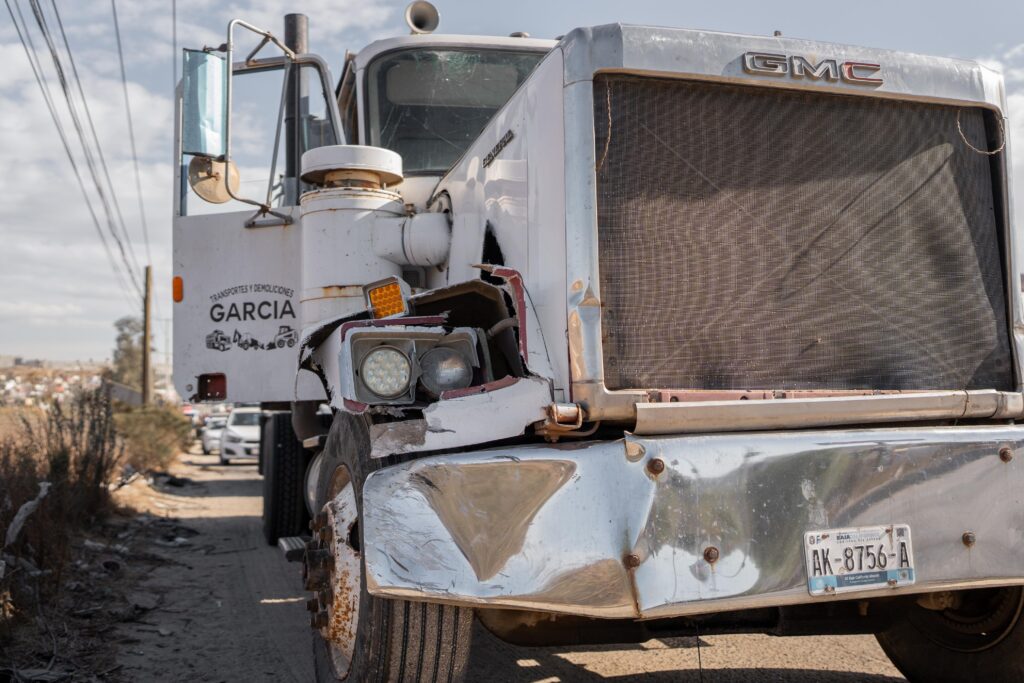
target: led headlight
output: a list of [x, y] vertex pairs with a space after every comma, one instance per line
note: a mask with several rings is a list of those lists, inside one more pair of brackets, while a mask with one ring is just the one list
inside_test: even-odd
[[240, 443], [243, 439], [239, 436], [238, 436], [233, 433], [229, 433], [224, 436], [224, 440], [229, 443]]
[[427, 352], [420, 358], [421, 374], [421, 380], [425, 389], [436, 397], [445, 391], [469, 387], [472, 381], [473, 372], [469, 361], [453, 348], [437, 346]]
[[360, 376], [364, 385], [374, 394], [382, 398], [395, 398], [402, 395], [408, 390], [412, 375], [411, 365], [407, 356], [395, 347], [389, 346], [380, 346], [367, 353], [360, 366]]

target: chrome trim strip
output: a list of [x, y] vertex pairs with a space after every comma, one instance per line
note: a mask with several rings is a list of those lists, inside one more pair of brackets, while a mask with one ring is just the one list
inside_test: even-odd
[[1002, 419], [1021, 417], [1024, 413], [1024, 394], [990, 391], [957, 391], [840, 397], [710, 401], [682, 403], [640, 403], [636, 405], [636, 425], [634, 432], [639, 435], [765, 430], [831, 426], [888, 422], [985, 418]]

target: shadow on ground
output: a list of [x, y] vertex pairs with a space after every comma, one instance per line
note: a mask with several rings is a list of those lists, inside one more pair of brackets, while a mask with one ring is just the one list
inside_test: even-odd
[[[650, 653], [650, 648], [640, 644], [595, 645], [551, 648], [514, 646], [497, 639], [478, 624], [473, 633], [474, 642], [467, 680], [485, 680], [491, 683], [514, 683], [596, 681], [635, 681], [639, 683], [872, 683], [906, 683], [904, 678], [854, 671], [838, 671], [769, 667], [706, 668], [702, 672], [697, 667], [696, 638], [674, 638], [661, 640], [669, 650], [685, 649], [692, 652], [693, 665], [686, 668], [642, 672], [624, 665], [622, 673], [608, 671], [599, 673], [588, 669], [586, 665], [570, 661], [586, 654], [601, 653], [619, 655], [622, 660], [635, 661], [643, 653]], [[705, 650], [705, 661], [714, 648], [701, 640], [701, 649]]]

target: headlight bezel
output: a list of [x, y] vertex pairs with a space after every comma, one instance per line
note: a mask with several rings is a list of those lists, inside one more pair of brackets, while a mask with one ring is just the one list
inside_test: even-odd
[[[490, 377], [485, 356], [483, 361], [478, 347], [482, 332], [469, 327], [449, 328], [438, 326], [389, 326], [377, 327], [348, 331], [340, 354], [340, 362], [342, 395], [346, 398], [368, 406], [402, 406], [439, 400], [439, 396], [426, 390], [422, 382], [423, 370], [419, 361], [426, 354], [437, 347], [448, 347], [453, 349], [467, 360], [472, 374], [471, 385], [474, 380], [489, 381]], [[385, 397], [375, 393], [367, 386], [362, 375], [362, 368], [367, 356], [380, 346], [389, 346], [404, 354], [410, 365], [410, 380], [406, 391], [392, 397]]]

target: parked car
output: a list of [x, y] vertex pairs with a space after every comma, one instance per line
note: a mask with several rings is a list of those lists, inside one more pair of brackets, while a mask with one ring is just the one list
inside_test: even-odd
[[227, 464], [233, 459], [245, 459], [256, 460], [259, 455], [260, 424], [260, 408], [251, 408], [237, 408], [231, 411], [221, 436], [219, 457], [221, 464]]
[[200, 438], [202, 445], [202, 452], [208, 456], [214, 449], [219, 450], [223, 431], [227, 423], [228, 415], [211, 415], [206, 420], [205, 424], [201, 430]]

